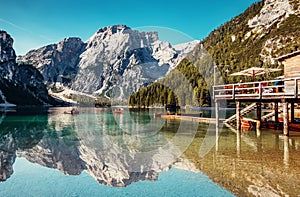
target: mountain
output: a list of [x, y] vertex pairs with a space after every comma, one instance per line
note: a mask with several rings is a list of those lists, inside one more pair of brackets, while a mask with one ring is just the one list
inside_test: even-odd
[[[299, 50], [300, 42], [300, 37], [298, 36], [300, 32], [300, 2], [293, 0], [264, 0], [250, 6], [245, 12], [226, 23], [215, 30], [205, 39], [200, 44], [210, 53], [222, 74], [223, 78], [228, 78], [226, 71], [227, 67], [223, 65], [229, 65], [230, 74], [231, 73], [254, 66], [263, 67], [278, 67], [278, 64], [275, 58], [288, 53]], [[233, 82], [240, 79], [236, 78], [229, 78], [229, 82]]]
[[114, 88], [122, 87], [120, 96], [123, 97], [128, 93], [132, 93], [162, 77], [163, 77], [183, 59], [187, 53], [197, 45], [198, 41], [195, 41], [177, 46], [172, 47], [170, 43], [159, 41], [157, 32], [140, 32], [132, 29], [124, 25], [116, 25], [99, 29], [93, 36], [84, 43], [78, 38], [70, 38], [62, 40], [60, 43], [47, 46], [29, 52], [24, 56], [18, 58], [18, 61], [28, 63], [39, 69], [44, 77], [45, 82], [52, 84], [59, 82], [72, 89], [79, 92], [111, 98]]
[[[60, 92], [60, 96], [72, 98], [76, 92], [81, 92], [81, 100], [93, 100], [94, 96], [86, 99], [86, 95], [99, 96], [109, 98], [126, 98], [142, 88], [147, 86], [169, 74], [171, 77], [166, 81], [175, 89], [179, 89], [177, 99], [183, 105], [210, 105], [210, 88], [213, 81], [214, 65], [217, 65], [217, 70], [221, 72], [217, 77], [218, 83], [231, 83], [239, 81], [241, 77], [230, 77], [228, 74], [254, 66], [263, 67], [280, 67], [276, 60], [278, 56], [298, 50], [300, 45], [299, 31], [300, 23], [300, 2], [295, 0], [263, 0], [252, 5], [243, 13], [213, 31], [200, 43], [196, 41], [187, 44], [174, 46], [167, 42], [159, 41], [157, 32], [140, 32], [123, 25], [117, 25], [99, 29], [93, 36], [84, 43], [78, 38], [65, 39], [57, 44], [47, 46], [30, 52], [24, 56], [18, 59], [23, 62], [30, 63], [41, 72], [48, 87], [52, 87], [53, 93]], [[150, 90], [157, 93], [150, 95], [164, 105], [168, 100], [174, 100], [174, 91], [159, 85]], [[129, 102], [134, 105], [135, 101], [143, 101], [145, 106], [146, 99], [149, 95], [144, 88], [142, 95], [137, 94]], [[173, 73], [177, 70], [191, 83], [180, 87], [181, 83], [175, 82], [181, 77], [175, 77]], [[263, 76], [257, 79], [271, 79], [275, 76], [271, 74], [267, 76]], [[184, 92], [187, 88], [193, 95], [189, 96]], [[151, 104], [156, 102], [148, 99], [147, 103]], [[196, 73], [191, 73], [192, 69]]]
[[[137, 106], [146, 106], [157, 103], [165, 104], [175, 100], [178, 105], [195, 105], [206, 106], [211, 104], [211, 89], [214, 79], [214, 66], [217, 72], [216, 79], [216, 83], [234, 83], [239, 81], [242, 77], [231, 77], [229, 74], [254, 66], [258, 67], [283, 68], [275, 59], [280, 56], [300, 49], [300, 2], [297, 0], [263, 0], [263, 1], [255, 3], [242, 13], [223, 25], [214, 30], [191, 51], [178, 65], [178, 66], [163, 79], [132, 95], [129, 100], [130, 105]], [[258, 77], [257, 80], [266, 80], [275, 78], [275, 74], [280, 75], [280, 73], [276, 73]], [[188, 80], [190, 85], [185, 85], [177, 82], [182, 80], [176, 72], [182, 75]], [[172, 87], [172, 91], [164, 86], [167, 82], [168, 87]]]
[[16, 56], [15, 52], [13, 48], [13, 40], [9, 34], [4, 31], [0, 31], [0, 94], [2, 103], [7, 102], [18, 105], [43, 105], [47, 104], [54, 105], [60, 105], [67, 104], [62, 101], [55, 99], [48, 95], [48, 92], [44, 83], [43, 78], [38, 70], [33, 67], [29, 65], [16, 63]]
[[76, 74], [78, 70], [78, 66], [77, 65], [80, 59], [79, 57], [81, 53], [84, 49], [85, 45], [80, 38], [66, 38], [57, 44], [53, 44], [39, 48], [40, 49], [30, 51], [23, 57], [18, 57], [18, 62], [23, 62], [34, 65], [41, 73], [43, 75], [44, 81], [51, 83], [54, 82], [59, 82], [63, 83], [70, 82], [70, 78]]

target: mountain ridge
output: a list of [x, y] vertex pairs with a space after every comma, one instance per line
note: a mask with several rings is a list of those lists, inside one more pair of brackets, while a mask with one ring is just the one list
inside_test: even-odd
[[21, 64], [17, 64], [16, 60], [16, 56], [15, 52], [13, 48], [13, 40], [11, 36], [4, 31], [0, 31], [0, 90], [1, 102], [6, 104], [10, 103], [18, 105], [65, 105], [67, 104], [50, 96], [43, 82], [43, 78], [37, 69], [33, 68], [31, 65]]
[[[65, 39], [56, 44], [46, 46], [29, 52], [25, 55], [18, 58], [18, 61], [28, 63], [39, 69], [49, 87], [54, 86], [57, 82], [63, 84], [76, 91], [111, 98], [113, 89], [118, 86], [123, 88], [121, 97], [134, 92], [147, 85], [164, 76], [178, 64], [200, 41], [194, 41], [184, 44], [172, 46], [169, 42], [160, 41], [157, 32], [140, 32], [124, 25], [115, 25], [101, 28], [85, 42], [78, 38], [71, 38]], [[63, 47], [58, 47], [66, 45], [75, 46], [73, 52], [69, 50], [64, 50]]]

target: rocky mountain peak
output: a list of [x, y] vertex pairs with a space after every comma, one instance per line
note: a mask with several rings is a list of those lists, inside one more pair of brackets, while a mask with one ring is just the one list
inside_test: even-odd
[[[16, 60], [16, 56], [15, 52], [13, 48], [13, 40], [9, 34], [6, 34], [8, 33], [4, 31], [0, 31], [0, 85], [1, 83], [1, 78], [3, 78], [3, 80], [12, 80], [15, 69]], [[5, 101], [5, 99], [1, 93], [1, 87], [0, 89], [0, 93], [4, 99]], [[1, 99], [0, 98], [1, 102], [3, 102], [3, 99]]]
[[77, 37], [69, 37], [71, 38], [66, 38], [61, 41], [57, 44], [57, 51], [61, 52], [65, 52], [67, 51], [71, 53], [76, 53], [76, 52], [81, 50], [83, 46], [83, 43], [81, 39]]
[[0, 63], [11, 61], [15, 61], [16, 57], [15, 50], [14, 52], [13, 45], [13, 40], [9, 34], [6, 34], [8, 33], [4, 31], [0, 31]]
[[97, 32], [97, 34], [107, 32], [111, 35], [121, 31], [123, 31], [127, 29], [131, 29], [125, 25], [119, 24], [121, 25], [116, 25], [100, 28]]
[[[72, 89], [73, 89], [87, 93], [94, 93], [110, 97], [106, 93], [111, 90], [111, 87], [116, 85], [116, 83], [122, 83], [124, 86], [134, 79], [141, 78], [138, 84], [134, 84], [133, 92], [138, 88], [150, 83], [163, 76], [167, 73], [170, 68], [173, 68], [177, 61], [182, 50], [177, 50], [172, 47], [170, 43], [159, 41], [157, 32], [141, 32], [132, 29], [124, 25], [117, 25], [99, 29], [87, 42], [85, 50], [80, 56], [79, 71], [72, 84]], [[150, 67], [154, 71], [150, 81], [149, 78], [148, 70]], [[130, 81], [125, 81], [124, 79], [128, 79]]]
[[[260, 55], [264, 62], [269, 62], [273, 64], [277, 61], [273, 58], [279, 55], [274, 55], [279, 53], [285, 54], [281, 51], [291, 51], [297, 50], [298, 30], [297, 26], [300, 19], [300, 4], [299, 0], [264, 0], [261, 8], [259, 12], [252, 18], [248, 19], [248, 26], [252, 29], [244, 35], [244, 40], [255, 38], [264, 40], [264, 42]], [[269, 37], [265, 41], [264, 38]]]
[[87, 49], [90, 48], [98, 49], [103, 50], [105, 47], [107, 52], [111, 52], [118, 49], [118, 48], [122, 48], [123, 43], [124, 44], [129, 44], [127, 45], [131, 47], [128, 50], [145, 47], [151, 46], [151, 44], [159, 40], [158, 37], [158, 33], [156, 32], [140, 32], [136, 30], [133, 30], [125, 25], [116, 25], [112, 26], [106, 27], [100, 29], [86, 42], [87, 44]]
[[13, 40], [10, 35], [3, 31], [1, 31], [0, 34], [0, 89], [1, 101], [19, 105], [42, 105], [47, 104], [60, 105], [65, 103], [57, 100], [49, 96], [41, 74], [39, 71], [30, 65], [26, 64], [17, 64], [15, 52], [13, 48]]
[[248, 21], [248, 24], [250, 28], [261, 27], [263, 27], [267, 29], [273, 25], [275, 23], [281, 22], [286, 19], [289, 15], [297, 13], [297, 12], [298, 11], [293, 9], [296, 7], [291, 5], [290, 0], [265, 0], [264, 5], [259, 14], [257, 15], [253, 18]]
[[57, 44], [48, 45], [35, 50], [30, 51], [24, 56], [18, 58], [18, 61], [28, 63], [39, 69], [43, 76], [45, 81], [50, 82], [57, 82], [66, 83], [70, 82], [72, 76], [76, 74], [78, 69], [77, 65], [79, 61], [79, 57], [83, 50], [85, 45], [80, 38], [72, 37], [74, 38], [66, 38], [61, 41]]
[[164, 42], [159, 40], [157, 32], [141, 32], [130, 28], [125, 25], [116, 25], [102, 28], [101, 28], [90, 38], [84, 43], [78, 38], [68, 38], [64, 39], [57, 44], [50, 45], [31, 51], [24, 56], [19, 58], [19, 61], [29, 63], [33, 65], [42, 73], [44, 80], [47, 84], [61, 83], [73, 90], [89, 94], [96, 94], [101, 96], [110, 97], [110, 93], [113, 87], [118, 86], [124, 86], [130, 89], [130, 91], [135, 91], [165, 75], [168, 71], [176, 66], [197, 43], [197, 42], [175, 48], [168, 42]]

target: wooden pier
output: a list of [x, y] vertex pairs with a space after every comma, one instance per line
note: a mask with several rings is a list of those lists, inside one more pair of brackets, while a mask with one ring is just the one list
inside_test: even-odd
[[[214, 118], [210, 118], [198, 117], [192, 116], [176, 115], [161, 115], [161, 118], [169, 119], [174, 120], [182, 120], [193, 121], [202, 123], [206, 123], [211, 124], [209, 123], [216, 124], [216, 119]], [[226, 119], [219, 119], [219, 121], [223, 121]]]
[[[282, 107], [283, 127], [283, 135], [289, 135], [289, 123], [295, 123], [295, 113], [294, 104], [300, 102], [299, 87], [300, 78], [288, 78], [290, 79], [265, 81], [248, 83], [230, 84], [215, 86], [213, 88], [213, 95], [215, 103], [216, 113], [216, 120], [220, 119], [218, 115], [219, 102], [226, 100], [227, 101], [234, 101], [236, 104], [236, 113], [234, 119], [236, 120], [237, 130], [241, 130], [241, 118], [243, 114], [241, 112], [241, 102], [250, 102], [257, 106], [255, 106], [257, 114], [255, 121], [258, 125], [261, 125], [262, 118], [262, 114], [261, 103], [274, 103], [274, 110], [275, 122], [278, 123], [279, 121], [279, 111], [278, 107], [280, 102]], [[289, 118], [289, 109], [291, 115]], [[226, 123], [230, 120], [225, 120]]]

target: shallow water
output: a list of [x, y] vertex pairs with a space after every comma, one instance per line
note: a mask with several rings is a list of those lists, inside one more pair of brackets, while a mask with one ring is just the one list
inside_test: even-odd
[[196, 137], [192, 144], [184, 154], [199, 169], [207, 175], [213, 180], [239, 196], [247, 196], [251, 195], [258, 196], [300, 196], [300, 138], [298, 133], [295, 137], [290, 137], [282, 136], [280, 131], [268, 130], [263, 130], [259, 136], [255, 131], [247, 131], [236, 133], [226, 128], [221, 131], [220, 136], [215, 146], [205, 157], [201, 158], [198, 153], [199, 146], [202, 142], [203, 136]]
[[296, 137], [287, 138], [274, 131], [262, 131], [261, 135], [256, 135], [255, 131], [247, 131], [237, 134], [229, 129], [225, 128], [219, 130], [220, 136], [216, 135], [214, 125], [200, 124], [192, 122], [169, 120], [154, 118], [153, 113], [160, 113], [154, 109], [144, 112], [132, 112], [125, 110], [123, 114], [114, 114], [108, 109], [80, 108], [80, 114], [75, 116], [63, 113], [71, 108], [51, 108], [49, 109], [14, 109], [2, 112], [0, 117], [0, 154], [1, 158], [0, 179], [0, 196], [9, 196], [132, 196], [233, 196], [229, 191], [239, 196], [248, 196], [285, 195], [296, 196], [300, 194], [300, 138]]

